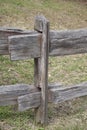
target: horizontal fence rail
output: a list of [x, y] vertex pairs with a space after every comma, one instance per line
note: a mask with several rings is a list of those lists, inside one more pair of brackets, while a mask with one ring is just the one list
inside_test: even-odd
[[[40, 51], [42, 39], [42, 34], [35, 31], [27, 31], [15, 29], [0, 29], [0, 54], [4, 55], [6, 54], [11, 55], [11, 59], [14, 60], [18, 60], [31, 58], [40, 57]], [[87, 53], [87, 29], [80, 29], [76, 30], [56, 31], [50, 31], [49, 48], [49, 56], [57, 56], [70, 55], [74, 54]]]
[[[4, 86], [0, 86], [0, 106], [16, 105], [16, 104], [18, 105], [18, 109], [19, 111], [23, 111], [27, 110], [31, 108], [35, 108], [39, 107], [41, 99], [41, 92], [39, 88], [38, 90], [38, 88], [31, 85], [23, 84], [18, 84], [14, 85], [10, 85]], [[63, 85], [59, 84], [51, 84], [53, 85], [49, 84], [48, 87], [48, 102], [54, 103], [55, 104], [60, 103], [71, 100], [72, 99], [85, 96], [87, 95], [87, 82], [79, 84], [76, 84], [78, 85], [64, 87]]]
[[82, 29], [78, 30], [72, 30], [60, 31], [56, 31], [50, 32], [50, 49], [49, 47], [50, 52], [49, 54], [54, 56], [69, 55], [83, 53], [87, 53], [87, 29]]
[[[28, 34], [30, 33], [30, 31], [24, 31], [20, 29], [8, 28], [0, 28], [0, 54], [5, 55], [5, 54], [9, 54], [8, 43], [9, 45], [8, 41], [8, 37], [11, 36], [15, 35]], [[32, 33], [33, 32], [31, 32], [31, 33]]]

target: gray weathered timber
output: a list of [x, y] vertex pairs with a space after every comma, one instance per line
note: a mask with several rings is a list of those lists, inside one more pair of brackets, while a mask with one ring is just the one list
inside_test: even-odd
[[[39, 107], [41, 103], [41, 91], [39, 89], [34, 89], [39, 91], [34, 92], [29, 93], [31, 94], [26, 94], [22, 96], [19, 96], [18, 99], [18, 109], [19, 111], [23, 111], [27, 110], [31, 108], [36, 108], [36, 110], [38, 106]], [[49, 102], [51, 102], [54, 100], [51, 101], [51, 99], [55, 99], [55, 98], [51, 96], [51, 90], [54, 90], [52, 89], [57, 88], [57, 89], [63, 86], [59, 83], [60, 84], [50, 84], [48, 87], [48, 92]]]
[[10, 98], [6, 98], [0, 99], [0, 106], [6, 106], [13, 105], [17, 105], [18, 103], [17, 102], [17, 98], [12, 98], [14, 97]]
[[[36, 111], [39, 106], [40, 106], [41, 102], [41, 91], [39, 89], [34, 89], [39, 91], [34, 92], [30, 92], [32, 93], [28, 94], [21, 96], [18, 97], [18, 109], [19, 111], [23, 111], [27, 110], [31, 108], [36, 108]], [[51, 97], [55, 95], [51, 95], [51, 90], [53, 90], [53, 88], [57, 88], [57, 89], [63, 86], [60, 84], [50, 84], [48, 87], [48, 92], [49, 102], [51, 102], [54, 100], [51, 101], [51, 99], [56, 99], [53, 97]]]
[[[87, 53], [87, 29], [79, 29], [77, 30], [67, 30], [63, 31], [65, 30], [59, 31], [50, 31], [49, 47], [49, 56], [57, 56], [70, 55], [74, 54]], [[32, 53], [33, 53], [31, 57], [28, 52], [30, 52], [29, 44], [26, 44], [26, 48], [25, 49], [25, 44], [23, 44], [23, 42], [21, 42], [21, 37], [20, 35], [18, 41], [16, 41], [18, 45], [20, 42], [20, 46], [22, 46], [22, 50], [23, 49], [22, 51], [20, 47], [20, 50], [21, 51], [15, 50], [18, 48], [16, 48], [10, 52], [11, 54], [12, 59], [15, 60], [20, 59], [18, 60], [22, 59], [26, 59], [32, 57], [32, 58], [36, 58], [40, 57], [40, 52], [41, 46], [37, 46], [37, 48], [35, 52], [33, 50]], [[26, 43], [29, 39], [30, 42], [30, 37], [25, 38], [27, 37], [24, 34], [25, 43]], [[38, 26], [34, 26], [37, 28], [38, 28], [38, 29], [35, 30], [38, 30], [39, 28], [39, 26], [40, 25], [36, 24]], [[42, 41], [41, 36], [39, 40], [40, 41]], [[31, 48], [33, 48], [33, 44], [31, 44]], [[40, 32], [42, 30], [40, 27]], [[37, 32], [37, 35], [35, 31], [35, 33], [37, 36], [38, 34]], [[37, 45], [36, 43], [35, 47]], [[16, 54], [16, 55], [14, 54], [15, 52]], [[10, 41], [11, 43], [11, 38]], [[27, 47], [27, 52], [26, 50]], [[41, 28], [41, 25], [40, 26]], [[15, 36], [14, 37], [15, 39]], [[3, 48], [3, 45], [2, 46]], [[13, 46], [14, 48], [14, 45]]]
[[5, 55], [9, 54], [8, 47], [8, 37], [10, 36], [24, 34], [31, 34], [34, 32], [32, 31], [25, 31], [20, 29], [12, 28], [0, 28], [0, 53], [1, 55]]
[[[40, 90], [32, 85], [22, 84], [18, 84], [14, 85], [10, 85], [0, 86], [0, 106], [5, 106], [18, 104], [18, 97], [21, 97], [21, 100], [24, 95], [24, 100], [27, 100], [25, 99], [27, 95], [29, 97], [28, 95], [30, 94], [34, 96], [35, 95], [39, 95], [37, 94], [41, 91]], [[49, 89], [51, 89], [59, 86], [60, 88], [61, 84], [57, 84], [59, 85], [49, 85]], [[40, 103], [39, 101], [42, 99], [38, 99], [39, 105], [38, 105], [39, 107]], [[31, 100], [33, 100], [32, 98]], [[28, 107], [30, 107], [29, 105]], [[22, 102], [21, 103], [22, 105]], [[37, 104], [36, 105], [37, 107]], [[26, 107], [25, 108], [26, 110]]]
[[37, 87], [38, 87], [39, 83], [38, 78], [38, 68], [39, 70], [38, 65], [38, 58], [34, 58], [34, 86]]
[[40, 58], [34, 58], [34, 86], [40, 88]]
[[56, 56], [67, 55], [78, 54], [83, 53], [87, 53], [87, 29], [80, 29], [76, 30], [67, 30], [63, 31], [65, 30], [59, 31], [51, 31], [50, 34], [50, 40], [49, 55], [52, 56]]
[[35, 92], [38, 92], [38, 89], [33, 86], [24, 84], [17, 84], [15, 85], [10, 85], [4, 86], [0, 86], [0, 106], [6, 106], [8, 103], [8, 105], [12, 105], [17, 104], [17, 100], [18, 96], [23, 96], [23, 95]]
[[41, 48], [40, 63], [40, 80], [41, 96], [41, 102], [40, 106], [37, 111], [36, 116], [36, 121], [39, 122], [39, 121], [43, 124], [47, 124], [48, 120], [47, 122], [48, 114], [47, 110], [48, 98], [48, 57], [49, 49], [48, 51], [49, 45], [48, 46], [49, 42], [49, 23], [45, 17], [43, 16], [37, 16], [35, 19], [35, 30], [39, 31], [37, 32], [42, 32], [42, 39]]
[[67, 87], [63, 87], [53, 88], [49, 90], [49, 102], [52, 102], [56, 104], [59, 103], [67, 101], [73, 99], [84, 96], [87, 96], [87, 83], [83, 83], [76, 85]]
[[48, 89], [51, 90], [49, 89], [59, 88], [63, 86], [61, 83], [52, 83], [48, 85]]
[[[18, 109], [19, 111], [23, 111], [27, 110], [31, 108], [36, 108], [36, 112], [37, 110], [38, 112], [37, 108], [40, 106], [41, 102], [41, 90], [40, 92], [38, 88], [38, 93], [37, 91], [35, 92], [31, 92], [30, 94], [26, 94], [22, 96], [19, 96], [18, 99]], [[51, 94], [51, 91], [52, 93], [54, 89], [57, 89], [62, 87], [62, 84], [50, 84], [48, 87], [48, 95], [49, 99], [48, 97], [49, 101], [49, 102], [53, 102], [54, 104], [55, 101], [54, 94]]]
[[[87, 96], [87, 83], [82, 83], [77, 85], [65, 87], [61, 86], [61, 84], [55, 85], [56, 84], [52, 85], [54, 84], [48, 86], [48, 102], [50, 102], [54, 104], [60, 103], [73, 99], [80, 97]], [[39, 96], [41, 96], [41, 92], [38, 90], [38, 92], [33, 92], [29, 94], [23, 95], [25, 96], [21, 96], [18, 98], [19, 106], [18, 104], [19, 108], [17, 108], [21, 111], [27, 110], [31, 108], [35, 108], [39, 106], [41, 102], [41, 97], [40, 98], [39, 100]], [[33, 104], [34, 102], [35, 104], [35, 105]], [[35, 98], [36, 96], [36, 100]]]
[[[40, 106], [41, 102], [41, 91], [35, 87], [31, 85], [30, 87], [30, 85], [22, 84], [16, 84], [16, 85], [0, 86], [0, 106], [5, 106], [18, 104], [18, 110], [23, 111], [27, 110], [31, 108], [36, 108]], [[61, 84], [55, 85], [56, 84], [52, 85], [54, 84], [48, 86], [48, 102], [54, 103], [55, 104], [67, 101], [73, 99], [80, 97], [87, 96], [87, 81], [86, 83], [82, 83], [77, 85], [65, 87], [61, 86]]]
[[23, 111], [27, 110], [31, 108], [36, 108], [40, 105], [41, 97], [41, 92], [37, 92], [29, 94], [23, 96], [19, 96], [18, 99], [18, 109], [19, 111]]
[[[76, 30], [67, 30], [63, 31], [65, 30], [57, 31], [50, 31], [50, 38], [49, 51], [49, 55], [52, 56], [54, 56], [69, 55], [83, 53], [87, 53], [87, 29], [78, 29]], [[33, 34], [37, 34], [37, 32], [31, 31], [26, 30], [28, 31], [26, 31], [18, 29], [10, 28], [0, 28], [0, 54], [9, 54], [8, 47], [8, 38], [9, 36], [20, 35], [25, 34], [23, 35]], [[35, 26], [36, 30], [40, 30], [40, 32], [42, 31], [42, 27], [41, 18], [39, 22], [36, 18], [36, 22], [37, 21]], [[20, 54], [20, 58], [18, 59], [22, 59], [22, 56], [24, 54], [22, 50], [18, 53], [23, 53], [21, 56]], [[24, 52], [26, 52], [24, 58], [25, 60], [28, 56], [28, 54], [26, 51]], [[14, 56], [14, 60], [15, 59], [18, 57]], [[38, 56], [40, 56], [40, 54], [38, 51]], [[36, 55], [34, 53], [32, 57]], [[25, 47], [25, 44], [24, 46], [22, 45], [24, 47]], [[39, 51], [40, 48], [38, 48]], [[40, 24], [40, 28], [39, 26]], [[37, 46], [39, 47], [41, 46]], [[26, 49], [24, 48], [24, 50]], [[16, 51], [15, 49], [14, 51]], [[19, 55], [17, 56], [19, 57]], [[18, 42], [17, 43], [18, 45]]]
[[40, 48], [42, 35], [38, 33], [38, 34], [23, 35], [17, 36], [10, 36], [9, 39], [9, 52], [11, 55], [11, 60], [15, 60], [26, 59], [35, 57], [39, 57], [40, 55]]
[[34, 28], [35, 30], [42, 33], [43, 31], [43, 22], [41, 22], [45, 20], [43, 19], [47, 19], [43, 16], [39, 16], [39, 15], [35, 17], [35, 21]]

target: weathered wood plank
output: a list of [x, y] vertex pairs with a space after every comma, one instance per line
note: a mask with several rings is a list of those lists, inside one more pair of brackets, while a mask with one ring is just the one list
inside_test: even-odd
[[41, 69], [41, 74], [40, 72], [41, 76], [40, 74], [41, 81], [40, 84], [42, 96], [41, 99], [42, 99], [41, 104], [41, 118], [40, 116], [41, 120], [41, 123], [46, 125], [48, 122], [48, 57], [49, 49], [48, 51], [49, 44], [48, 46], [49, 42], [49, 23], [45, 18], [43, 21], [43, 28], [42, 37], [42, 41], [41, 56], [41, 63], [40, 61]]
[[[23, 84], [18, 84], [14, 85], [10, 85], [0, 86], [0, 106], [5, 106], [18, 104], [17, 100], [18, 102], [18, 97], [23, 96], [25, 97], [29, 94], [35, 95], [35, 94], [40, 92], [41, 91], [37, 88], [31, 85]], [[62, 85], [60, 84], [58, 85], [49, 85], [49, 89], [51, 89]], [[41, 100], [40, 98], [39, 102]], [[40, 105], [39, 103], [38, 107]]]
[[67, 101], [73, 99], [84, 96], [87, 96], [87, 83], [83, 83], [76, 85], [67, 87], [53, 88], [49, 90], [49, 102], [52, 102], [56, 104], [59, 103]]
[[[77, 29], [79, 30], [74, 30], [58, 31], [50, 31], [49, 49], [49, 56], [55, 56], [70, 55], [74, 54], [87, 53], [87, 29]], [[21, 50], [21, 47], [19, 53], [17, 53], [18, 54], [13, 56], [15, 60], [18, 59], [24, 59], [29, 58], [29, 57], [29, 53], [26, 53], [30, 51], [29, 47], [28, 49], [28, 44], [27, 44], [25, 49], [25, 44], [23, 44], [23, 41], [21, 44], [21, 36], [19, 36], [20, 38], [19, 37], [20, 41], [19, 40], [15, 42], [17, 42], [17, 44], [19, 44], [18, 42], [20, 42], [20, 46], [22, 46], [23, 50]], [[37, 51], [33, 52], [35, 51], [31, 52], [33, 53], [31, 57], [30, 55], [30, 57], [37, 58], [35, 57], [40, 57], [40, 48], [41, 50], [40, 46], [37, 46], [37, 50], [39, 51], [35, 52]], [[30, 42], [30, 37], [27, 37], [27, 40], [25, 37], [25, 41], [26, 43], [28, 39]], [[38, 24], [35, 25], [36, 29], [37, 31], [39, 27], [39, 26]], [[13, 50], [14, 52], [15, 53], [19, 51], [15, 49], [18, 49], [16, 48]], [[41, 32], [42, 29], [40, 28], [40, 32]], [[33, 45], [34, 44], [31, 44], [31, 48]], [[40, 27], [42, 26], [40, 24]], [[41, 42], [41, 37], [40, 40]], [[27, 52], [26, 50], [27, 47]], [[36, 54], [37, 52], [37, 56]], [[15, 36], [14, 37], [15, 39]], [[11, 52], [12, 54], [12, 51]]]
[[[5, 106], [19, 104], [18, 107], [19, 110], [22, 111], [27, 110], [31, 108], [34, 108], [39, 107], [39, 106], [41, 102], [41, 91], [38, 89], [36, 87], [24, 84], [17, 84], [17, 85], [1, 86], [0, 87], [0, 106]], [[82, 83], [77, 85], [65, 87], [61, 86], [61, 84], [55, 85], [56, 84], [52, 85], [54, 84], [48, 86], [48, 101], [52, 103], [57, 103], [55, 104], [63, 102], [76, 98], [80, 97], [87, 96], [87, 81], [86, 83]]]
[[33, 86], [25, 84], [15, 84], [17, 85], [12, 85], [0, 86], [0, 99], [2, 96], [2, 98], [7, 97], [16, 96], [14, 97], [18, 96], [28, 93], [34, 89], [35, 90]]
[[8, 55], [9, 54], [8, 47], [8, 37], [10, 36], [17, 35], [26, 34], [30, 34], [34, 33], [35, 35], [35, 32], [33, 31], [27, 31], [29, 30], [25, 31], [20, 29], [12, 28], [0, 28], [0, 54], [3, 55]]
[[40, 88], [40, 58], [34, 58], [34, 86]]
[[48, 115], [48, 107], [47, 109], [48, 103], [48, 57], [49, 49], [48, 51], [49, 44], [48, 46], [49, 42], [49, 23], [47, 19], [43, 16], [37, 16], [35, 20], [35, 30], [40, 31], [38, 32], [42, 32], [42, 39], [41, 48], [40, 63], [40, 80], [41, 96], [41, 102], [40, 107], [39, 107], [37, 112], [36, 119], [37, 122], [41, 122], [43, 124], [47, 124], [48, 120], [47, 121]]
[[0, 100], [0, 106], [4, 106], [17, 105], [18, 104], [17, 100], [13, 98], [4, 98], [4, 100]]
[[[61, 84], [55, 85], [56, 84], [52, 85], [49, 85], [48, 90], [48, 102], [50, 102], [54, 104], [60, 103], [70, 100], [80, 97], [87, 96], [87, 83], [82, 83], [77, 85], [65, 87], [61, 86]], [[21, 111], [28, 110], [30, 108], [35, 108], [39, 106], [40, 106], [41, 101], [41, 97], [38, 96], [41, 96], [41, 92], [37, 91], [39, 92], [36, 92], [22, 96], [21, 95], [18, 99], [19, 104], [19, 108], [17, 108]], [[36, 96], [36, 100], [35, 98]], [[35, 102], [35, 106], [34, 104]]]
[[52, 56], [56, 56], [67, 55], [78, 54], [83, 53], [87, 53], [87, 29], [80, 29], [76, 30], [69, 30], [63, 31], [65, 30], [59, 31], [51, 31], [50, 34], [50, 40], [49, 55]]
[[13, 105], [17, 103], [17, 100], [18, 96], [23, 96], [23, 95], [35, 92], [38, 92], [38, 89], [31, 85], [21, 84], [17, 84], [15, 85], [10, 85], [4, 86], [0, 86], [0, 106], [4, 106], [8, 104], [9, 105]]
[[9, 52], [11, 55], [11, 60], [28, 59], [29, 58], [35, 57], [39, 57], [40, 55], [40, 51], [41, 39], [42, 35], [40, 34], [29, 34], [31, 35], [27, 35], [13, 36], [9, 37]]
[[[79, 29], [77, 30], [67, 30], [63, 31], [65, 30], [59, 31], [50, 31], [49, 53], [50, 56], [55, 56], [68, 55], [84, 53], [87, 53], [87, 29]], [[8, 37], [11, 36], [20, 35], [25, 34], [23, 35], [33, 34], [31, 35], [35, 34], [39, 34], [37, 32], [33, 31], [28, 31], [28, 30], [26, 31], [18, 29], [4, 28], [0, 28], [0, 54], [9, 54], [8, 43]], [[41, 25], [42, 27], [41, 18], [40, 21], [36, 22], [35, 28], [41, 32], [42, 30], [42, 29]], [[14, 59], [22, 59], [22, 54], [23, 56], [24, 52], [20, 50], [18, 56], [20, 58], [17, 58], [17, 55], [14, 55]], [[25, 54], [23, 59], [25, 59], [29, 56], [28, 55], [27, 51], [31, 51], [29, 50], [26, 51], [25, 45], [23, 43], [22, 46], [24, 48]], [[38, 55], [33, 54], [31, 57], [40, 57], [40, 51], [38, 51]], [[14, 52], [15, 54], [17, 50], [15, 48]], [[38, 46], [38, 50], [40, 50], [40, 46]], [[26, 38], [25, 41], [26, 43]], [[40, 28], [39, 26], [40, 24]], [[17, 43], [18, 45], [18, 42]]]
[[43, 16], [39, 16], [39, 15], [35, 17], [35, 21], [34, 28], [35, 30], [42, 33], [43, 31], [43, 22], [41, 22], [45, 20], [43, 19], [47, 19]]
[[37, 93], [28, 94], [23, 96], [19, 96], [18, 99], [18, 109], [19, 111], [23, 111], [27, 110], [31, 108], [36, 108], [40, 105], [41, 97], [41, 92], [35, 92]]
[[[38, 88], [38, 92], [35, 92], [21, 96], [18, 97], [18, 109], [19, 111], [23, 111], [27, 110], [31, 108], [36, 108], [36, 109], [40, 106], [41, 102], [41, 90], [40, 92]], [[56, 88], [57, 89], [63, 86], [60, 84], [50, 84], [48, 87], [48, 92], [49, 102], [56, 101], [51, 99], [54, 99], [54, 95], [51, 95], [51, 90], [55, 89]]]

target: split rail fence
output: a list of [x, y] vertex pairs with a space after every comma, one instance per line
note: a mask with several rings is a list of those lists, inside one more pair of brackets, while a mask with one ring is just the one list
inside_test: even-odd
[[49, 26], [49, 21], [43, 16], [36, 16], [35, 21], [34, 30], [32, 31], [26, 31], [18, 29], [9, 28], [9, 29], [4, 28], [0, 28], [0, 55], [9, 55], [12, 61], [17, 60], [23, 60], [31, 58], [35, 59], [34, 60], [34, 85], [22, 84], [10, 85], [4, 86], [0, 86], [0, 106], [5, 106], [18, 104], [18, 109], [19, 111], [23, 111], [32, 108], [34, 108], [36, 113], [36, 122], [40, 122], [42, 124], [47, 124], [48, 110], [47, 108], [48, 102], [56, 103], [60, 103], [74, 98], [83, 96], [87, 95], [87, 83], [83, 83], [76, 85], [72, 86], [64, 87], [60, 84], [49, 85], [48, 82], [48, 57], [51, 56], [59, 56], [70, 55], [74, 54], [87, 53], [87, 29], [70, 30], [60, 31], [50, 31]]

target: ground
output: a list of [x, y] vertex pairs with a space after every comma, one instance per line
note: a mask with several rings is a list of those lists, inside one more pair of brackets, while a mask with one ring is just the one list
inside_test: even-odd
[[[14, 27], [18, 28], [31, 30], [34, 26], [34, 19], [37, 14], [43, 14], [50, 22], [50, 29], [59, 30], [83, 28], [87, 28], [87, 1], [69, 0], [19, 0], [4, 0], [0, 0], [0, 26], [7, 27]], [[60, 104], [55, 105], [49, 104], [49, 123], [45, 130], [86, 130], [87, 128], [87, 97], [82, 97], [84, 98], [77, 99]], [[85, 82], [87, 79], [87, 54], [82, 55], [82, 54], [78, 55], [71, 56], [57, 57], [53, 57], [49, 58], [49, 82], [61, 82], [65, 85], [78, 84], [76, 83]], [[24, 82], [23, 83], [33, 84], [33, 64], [34, 66], [33, 59], [32, 59], [25, 61], [19, 61], [11, 62], [9, 57], [7, 56], [0, 56], [0, 85], [12, 84]], [[22, 113], [17, 112], [14, 110], [14, 106], [9, 106], [11, 107], [0, 107], [0, 129], [3, 130], [44, 130], [43, 126], [38, 125], [38, 127], [34, 122], [34, 114], [33, 110], [29, 110]]]

